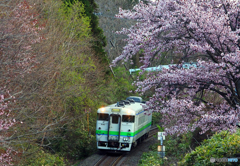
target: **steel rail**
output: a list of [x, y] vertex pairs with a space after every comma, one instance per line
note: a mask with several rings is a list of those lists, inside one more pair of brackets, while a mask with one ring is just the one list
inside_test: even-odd
[[100, 166], [101, 162], [102, 164], [104, 160], [105, 162], [105, 160], [108, 156], [109, 155], [105, 155], [97, 161], [93, 166]]
[[120, 161], [126, 154], [123, 154], [117, 158], [112, 164], [111, 166], [117, 166], [117, 165]]

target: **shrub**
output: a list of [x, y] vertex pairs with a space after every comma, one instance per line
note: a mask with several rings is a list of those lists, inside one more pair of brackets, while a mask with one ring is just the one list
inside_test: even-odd
[[140, 161], [139, 160], [139, 165], [142, 166], [147, 166], [149, 165], [154, 166], [158, 166], [163, 164], [163, 161], [162, 160], [158, 155], [157, 151], [154, 152], [152, 151], [148, 152], [144, 152]]
[[36, 145], [27, 145], [28, 147], [24, 150], [26, 150], [23, 155], [22, 157], [26, 159], [21, 160], [21, 163], [18, 164], [21, 166], [26, 166], [24, 165], [31, 166], [65, 166], [64, 159], [58, 155], [56, 154], [47, 153], [41, 148], [40, 148]]
[[[192, 138], [192, 133], [190, 132], [186, 134], [183, 134], [177, 137], [177, 135], [167, 135], [165, 141], [164, 139], [163, 145], [165, 146], [166, 152], [166, 156], [165, 156], [167, 160], [164, 160], [164, 163], [160, 163], [162, 162], [160, 157], [158, 156], [157, 152], [157, 148], [159, 144], [160, 143], [157, 143], [153, 145], [148, 148], [152, 151], [143, 154], [141, 159], [140, 164], [145, 165], [149, 164], [147, 163], [152, 163], [148, 165], [150, 165], [154, 164], [155, 165], [161, 165], [159, 164], [166, 165], [173, 165], [177, 163], [177, 161], [181, 160], [184, 156], [187, 153], [191, 150]], [[164, 128], [157, 125], [157, 126], [161, 132], [164, 131]]]
[[237, 157], [238, 154], [239, 156], [240, 148], [240, 130], [236, 131], [238, 132], [232, 134], [227, 131], [223, 131], [219, 133], [212, 136], [211, 139], [205, 140], [203, 141], [202, 145], [198, 147], [193, 151], [185, 156], [183, 160], [178, 164], [186, 166], [189, 165], [210, 165], [236, 165], [236, 163], [212, 163], [210, 162], [210, 158], [218, 158]]
[[128, 71], [126, 71], [126, 69], [122, 67], [117, 67], [115, 68], [114, 69], [115, 76], [114, 78], [110, 78], [105, 82], [105, 86], [102, 86], [102, 87], [99, 92], [99, 97], [101, 97], [101, 101], [102, 101], [108, 104], [111, 104], [117, 101], [126, 99], [129, 95], [130, 96], [138, 95], [133, 92], [135, 88], [131, 83], [133, 82]]
[[[191, 146], [190, 146], [192, 142], [192, 133], [190, 132], [186, 134], [183, 134], [177, 137], [176, 135], [167, 135], [165, 141], [164, 139], [163, 145], [165, 146], [166, 150], [166, 156], [170, 157], [174, 157], [179, 160], [183, 158], [185, 154], [191, 151]], [[157, 146], [160, 144], [158, 143], [157, 143], [150, 147], [151, 150], [156, 151], [157, 151]], [[161, 128], [158, 124], [157, 126], [162, 133], [164, 130], [164, 128]]]
[[[51, 140], [52, 144], [51, 146], [52, 148], [63, 156], [67, 157], [68, 159], [72, 159], [76, 160], [81, 159], [90, 155], [96, 151], [96, 139], [95, 135], [91, 135], [79, 124], [73, 124], [73, 125], [65, 127], [65, 130], [61, 130], [62, 134], [61, 137], [53, 140]], [[92, 129], [92, 124], [90, 130], [93, 134], [93, 130], [96, 128]]]
[[189, 132], [185, 134], [183, 134], [177, 137], [176, 135], [168, 136], [167, 135], [165, 144], [166, 148], [166, 155], [169, 156], [173, 156], [180, 160], [181, 159], [183, 158], [185, 154], [189, 152], [191, 149], [191, 142], [192, 134], [193, 133]]

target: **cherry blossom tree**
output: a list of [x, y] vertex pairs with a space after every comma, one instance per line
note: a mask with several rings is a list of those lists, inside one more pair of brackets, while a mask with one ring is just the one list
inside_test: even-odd
[[[36, 63], [37, 63], [34, 52], [32, 51], [35, 44], [41, 42], [44, 38], [39, 32], [45, 27], [39, 23], [36, 12], [34, 12], [34, 7], [32, 6], [26, 1], [21, 2], [17, 1], [6, 1], [0, 3], [0, 22], [1, 20], [0, 29], [0, 146], [2, 147], [0, 153], [0, 161], [1, 165], [11, 165], [12, 160], [11, 155], [12, 151], [13, 151], [9, 144], [8, 137], [14, 133], [9, 132], [10, 127], [17, 123], [11, 111], [14, 107], [15, 97], [10, 93], [20, 93], [21, 89], [16, 85], [16, 81], [13, 81], [18, 77], [23, 78], [25, 73], [29, 73]], [[6, 149], [4, 153], [2, 148]]]
[[[116, 33], [128, 35], [127, 44], [124, 48], [123, 53], [112, 62], [114, 66], [120, 61], [127, 62], [140, 51], [143, 52], [144, 57], [140, 60], [143, 62], [141, 69], [148, 67], [156, 60], [161, 57], [163, 53], [171, 51], [176, 55], [180, 55], [181, 59], [177, 65], [173, 65], [168, 69], [164, 69], [158, 72], [149, 72], [143, 81], [138, 80], [134, 83], [138, 86], [137, 91], [143, 94], [151, 89], [154, 89], [154, 93], [147, 102], [146, 111], [160, 111], [163, 115], [162, 121], [167, 133], [172, 134], [176, 133], [180, 134], [189, 131], [193, 131], [199, 126], [204, 134], [208, 130], [216, 131], [227, 130], [234, 132], [236, 129], [236, 124], [239, 118], [240, 112], [240, 41], [239, 37], [240, 31], [240, 0], [160, 0], [139, 2], [132, 10], [124, 10], [120, 9], [117, 17], [137, 20], [137, 23], [129, 29], [123, 29]], [[183, 65], [185, 58], [194, 58], [197, 62], [197, 68], [184, 69]], [[212, 98], [218, 98], [220, 102], [213, 102]], [[169, 122], [174, 124], [168, 127]]]
[[8, 145], [8, 143], [5, 139], [7, 135], [5, 132], [6, 131], [13, 125], [15, 124], [16, 120], [13, 118], [9, 118], [10, 116], [11, 111], [8, 107], [8, 104], [14, 97], [9, 94], [9, 92], [4, 92], [4, 89], [0, 89], [0, 134], [0, 145], [5, 148], [7, 148], [6, 152], [0, 154], [0, 163], [4, 165], [5, 164], [11, 164], [12, 159], [10, 155], [11, 153], [11, 149]]
[[2, 15], [5, 17], [1, 17], [0, 34], [0, 64], [1, 78], [0, 85], [5, 86], [9, 83], [17, 76], [22, 76], [26, 73], [30, 72], [32, 67], [37, 63], [35, 57], [36, 56], [33, 51], [34, 44], [41, 42], [45, 38], [39, 33], [43, 28], [45, 26], [40, 25], [38, 19], [36, 19], [38, 14], [33, 10], [34, 8], [26, 1], [21, 2], [23, 3], [16, 4], [7, 8], [3, 8]]

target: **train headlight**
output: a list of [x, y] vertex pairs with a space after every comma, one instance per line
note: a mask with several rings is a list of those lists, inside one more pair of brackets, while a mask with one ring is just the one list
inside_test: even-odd
[[101, 108], [101, 112], [104, 112], [106, 110], [103, 108]]
[[127, 137], [124, 137], [123, 140], [126, 141], [128, 140]]
[[127, 113], [130, 114], [133, 112], [131, 110], [127, 110]]

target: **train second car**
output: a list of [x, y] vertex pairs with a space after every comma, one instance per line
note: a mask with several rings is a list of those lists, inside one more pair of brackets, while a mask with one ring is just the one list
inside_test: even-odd
[[130, 96], [132, 97], [126, 98], [129, 100], [123, 100], [114, 104], [98, 109], [97, 113], [96, 134], [97, 144], [97, 148], [100, 150], [127, 151], [131, 151], [132, 146], [136, 146], [136, 145], [148, 136], [151, 125], [152, 115], [145, 115], [144, 112], [142, 99], [139, 97]]

